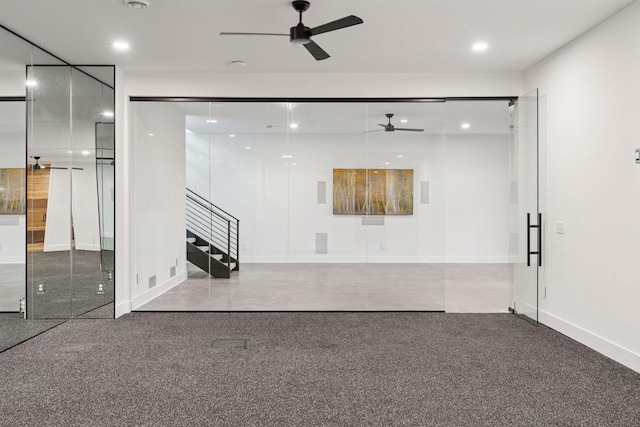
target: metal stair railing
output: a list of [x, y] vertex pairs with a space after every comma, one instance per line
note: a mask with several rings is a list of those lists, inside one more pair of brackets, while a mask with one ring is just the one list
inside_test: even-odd
[[[239, 270], [239, 219], [189, 189], [186, 189], [186, 220], [187, 230], [196, 235], [226, 255], [226, 263], [229, 269]], [[233, 268], [231, 264], [236, 264]]]

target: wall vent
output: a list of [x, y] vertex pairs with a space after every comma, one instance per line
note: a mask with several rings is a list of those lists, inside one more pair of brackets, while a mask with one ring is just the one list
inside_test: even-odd
[[156, 275], [150, 277], [148, 283], [148, 287], [151, 288], [156, 286]]
[[177, 267], [173, 266], [171, 267], [170, 268], [170, 277], [174, 277], [176, 274], [176, 268]]

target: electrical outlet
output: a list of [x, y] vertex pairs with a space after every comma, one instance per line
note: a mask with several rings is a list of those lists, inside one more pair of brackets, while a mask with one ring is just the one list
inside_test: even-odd
[[104, 290], [104, 285], [103, 283], [99, 283], [98, 285], [97, 294], [99, 294], [100, 295], [105, 293]]
[[45, 294], [45, 284], [43, 283], [41, 283], [37, 285], [37, 289], [36, 293], [39, 294]]

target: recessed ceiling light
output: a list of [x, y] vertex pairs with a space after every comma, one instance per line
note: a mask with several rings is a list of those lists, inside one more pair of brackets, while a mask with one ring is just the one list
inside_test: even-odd
[[233, 138], [237, 136], [235, 134], [231, 134], [230, 133], [229, 137]]
[[148, 133], [148, 136], [154, 136], [154, 133]]
[[90, 154], [90, 152], [86, 150], [85, 150], [80, 153], [85, 156], [86, 156]]
[[124, 51], [129, 49], [130, 47], [129, 43], [128, 43], [124, 41], [117, 41], [113, 43], [113, 47], [117, 50]]
[[409, 121], [406, 119], [401, 119], [400, 122], [402, 123], [406, 123]]
[[246, 146], [245, 149], [249, 150], [252, 148], [250, 146]]
[[296, 166], [298, 164], [294, 163], [291, 163], [292, 166]]
[[298, 124], [296, 123], [291, 123], [290, 126], [290, 128], [294, 129], [298, 128]]
[[286, 158], [291, 158], [294, 156], [290, 155], [284, 155], [281, 157]]
[[37, 81], [30, 79], [28, 79], [25, 84], [29, 87], [37, 86], [38, 85]]
[[68, 150], [67, 152], [68, 154], [72, 154], [74, 152], [72, 150]]
[[402, 154], [398, 154], [397, 157], [398, 158], [403, 158], [403, 155]]
[[387, 165], [390, 165], [390, 162], [386, 162], [383, 164]]
[[114, 117], [114, 113], [110, 111], [104, 111], [102, 114], [103, 116], [108, 117]]
[[150, 4], [151, 3], [147, 0], [124, 0], [125, 5], [132, 8], [137, 9], [142, 9], [147, 8]]
[[461, 123], [461, 128], [464, 129], [469, 129], [471, 125], [469, 124], [471, 123], [463, 123], [462, 125]]
[[479, 52], [487, 50], [489, 45], [485, 42], [478, 42], [473, 44], [472, 49], [477, 52]]
[[217, 120], [213, 119], [207, 119], [206, 122], [209, 123], [217, 123]]

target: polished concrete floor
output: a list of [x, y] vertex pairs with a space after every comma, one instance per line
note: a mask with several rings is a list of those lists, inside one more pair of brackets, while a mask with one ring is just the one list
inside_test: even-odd
[[240, 272], [233, 272], [231, 279], [213, 279], [193, 265], [188, 265], [189, 279], [146, 304], [135, 309], [141, 311], [391, 311], [440, 311], [464, 313], [499, 313], [508, 311], [509, 301], [509, 264], [296, 264], [243, 264]]

